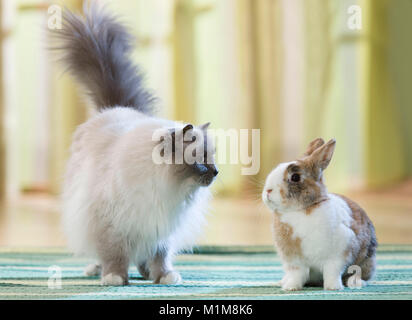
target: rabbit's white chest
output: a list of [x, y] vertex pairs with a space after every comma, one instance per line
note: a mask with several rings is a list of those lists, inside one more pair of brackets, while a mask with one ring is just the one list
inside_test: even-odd
[[345, 205], [338, 204], [327, 201], [307, 215], [303, 211], [288, 212], [281, 215], [280, 221], [290, 226], [292, 233], [292, 238], [297, 239], [300, 244], [300, 257], [295, 257], [309, 266], [321, 269], [324, 262], [334, 256], [342, 256], [349, 243], [354, 235], [349, 227], [351, 218], [349, 208]]

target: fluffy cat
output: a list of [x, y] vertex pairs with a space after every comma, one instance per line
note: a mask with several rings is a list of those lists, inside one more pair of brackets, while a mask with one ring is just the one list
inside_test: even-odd
[[348, 267], [355, 264], [360, 268], [363, 284], [373, 277], [376, 265], [375, 256], [377, 244], [374, 226], [364, 210], [354, 202], [343, 196], [328, 193], [323, 181], [323, 172], [328, 166], [333, 154], [336, 143], [333, 139], [326, 143], [320, 138], [311, 142], [304, 156], [296, 161], [280, 164], [268, 175], [262, 195], [264, 203], [274, 212], [274, 233], [275, 243], [286, 273], [281, 283], [283, 290], [300, 290], [305, 285], [323, 285], [325, 290], [341, 290], [349, 278]]
[[[175, 143], [178, 137], [188, 132], [203, 138], [205, 149], [201, 157], [213, 159], [214, 149], [213, 142], [207, 134], [208, 124], [198, 127], [189, 124], [185, 125], [153, 116], [154, 98], [142, 85], [142, 78], [137, 68], [129, 59], [134, 40], [125, 27], [104, 9], [93, 4], [84, 8], [84, 17], [65, 10], [63, 17], [63, 29], [54, 31], [58, 44], [57, 49], [63, 53], [62, 60], [69, 71], [83, 87], [98, 111], [96, 115], [78, 127], [74, 134], [63, 189], [63, 226], [68, 239], [69, 247], [76, 253], [93, 257], [98, 261], [84, 270], [87, 275], [101, 274], [101, 284], [106, 285], [128, 285], [128, 268], [131, 263], [135, 264], [144, 278], [163, 284], [175, 284], [181, 281], [180, 274], [173, 269], [172, 258], [180, 250], [191, 247], [204, 221], [204, 215], [210, 195], [208, 187], [213, 181], [218, 172], [214, 163], [184, 163], [155, 164], [151, 154], [160, 141], [153, 141], [153, 134], [160, 131], [170, 135]], [[183, 143], [184, 150], [196, 142], [192, 139]], [[177, 150], [173, 149], [173, 159]]]

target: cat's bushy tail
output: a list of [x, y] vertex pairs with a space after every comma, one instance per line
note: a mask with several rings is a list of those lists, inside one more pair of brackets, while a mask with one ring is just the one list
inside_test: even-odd
[[84, 16], [75, 14], [65, 9], [63, 15], [62, 29], [53, 31], [53, 35], [57, 38], [57, 49], [62, 52], [62, 61], [72, 75], [80, 82], [95, 105], [99, 110], [110, 107], [119, 106], [131, 107], [147, 114], [153, 114], [154, 97], [143, 87], [143, 78], [136, 65], [132, 62], [130, 57], [133, 47], [134, 38], [122, 24], [111, 14], [104, 7], [98, 6], [96, 2], [89, 3], [86, 1], [84, 7]]

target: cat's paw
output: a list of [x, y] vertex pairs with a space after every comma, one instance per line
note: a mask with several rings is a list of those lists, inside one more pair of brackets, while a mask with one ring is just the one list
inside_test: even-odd
[[180, 284], [182, 281], [182, 279], [179, 273], [175, 271], [171, 271], [164, 275], [159, 279], [159, 284], [171, 285], [172, 284]]
[[127, 280], [123, 279], [124, 278], [119, 275], [113, 274], [114, 273], [110, 273], [102, 277], [101, 281], [101, 285], [108, 286], [122, 286], [127, 284]]
[[84, 270], [84, 275], [87, 276], [96, 276], [100, 275], [101, 271], [101, 266], [98, 264], [93, 263], [93, 264], [88, 265]]

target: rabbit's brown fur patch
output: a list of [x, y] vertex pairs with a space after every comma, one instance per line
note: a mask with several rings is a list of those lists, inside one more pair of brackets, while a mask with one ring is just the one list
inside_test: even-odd
[[280, 254], [286, 258], [291, 257], [302, 256], [301, 241], [300, 237], [293, 237], [293, 228], [289, 224], [285, 223], [280, 220], [280, 215], [276, 210], [274, 213], [274, 233], [275, 243], [276, 247]]

